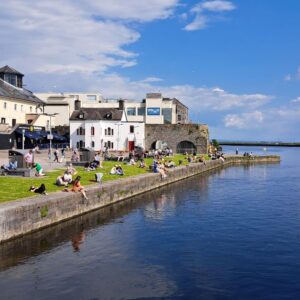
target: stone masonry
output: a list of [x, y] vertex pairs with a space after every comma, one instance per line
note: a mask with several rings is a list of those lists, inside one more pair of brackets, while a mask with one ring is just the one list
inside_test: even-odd
[[165, 124], [161, 125], [155, 124], [145, 124], [145, 145], [147, 150], [151, 149], [152, 144], [157, 141], [162, 141], [167, 143], [169, 148], [171, 148], [174, 152], [178, 152], [177, 150], [180, 143], [185, 141], [192, 143], [195, 147], [197, 153], [207, 153], [209, 142], [209, 133], [207, 125], [199, 124]]

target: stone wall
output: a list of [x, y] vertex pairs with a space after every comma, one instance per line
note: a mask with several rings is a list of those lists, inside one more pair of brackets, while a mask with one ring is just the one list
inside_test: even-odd
[[164, 180], [161, 179], [159, 174], [149, 173], [137, 176], [129, 177], [90, 186], [86, 189], [89, 200], [85, 200], [80, 193], [74, 193], [58, 192], [52, 193], [47, 196], [42, 195], [5, 203], [0, 205], [0, 242], [24, 235], [28, 233], [91, 211], [97, 209], [105, 207], [139, 194], [149, 191], [182, 179], [214, 169], [241, 163], [246, 164], [257, 163], [280, 162], [280, 156], [266, 156], [256, 157], [250, 160], [241, 156], [228, 157], [225, 163], [220, 160], [208, 161], [205, 166], [203, 163], [193, 163], [186, 166], [180, 166], [169, 170], [168, 177]]
[[150, 147], [154, 142], [159, 140], [167, 143], [169, 148], [173, 149], [173, 152], [177, 152], [177, 147], [180, 142], [185, 141], [191, 142], [195, 145], [197, 153], [207, 153], [209, 142], [209, 134], [207, 125], [197, 124], [172, 124], [156, 125], [145, 124], [145, 146], [147, 150], [152, 148]]

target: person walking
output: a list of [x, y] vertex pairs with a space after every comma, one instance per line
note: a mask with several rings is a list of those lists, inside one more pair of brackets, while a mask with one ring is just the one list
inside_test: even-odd
[[59, 163], [58, 151], [59, 150], [55, 149], [54, 154], [54, 162], [58, 162]]

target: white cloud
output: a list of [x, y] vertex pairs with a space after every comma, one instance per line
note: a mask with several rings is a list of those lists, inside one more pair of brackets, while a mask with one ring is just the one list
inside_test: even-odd
[[190, 12], [195, 15], [194, 20], [183, 28], [188, 31], [192, 31], [202, 29], [204, 29], [208, 24], [210, 22], [214, 19], [214, 15], [212, 14], [207, 14], [210, 13], [219, 13], [231, 11], [235, 9], [236, 8], [234, 4], [230, 1], [220, 0], [208, 0], [199, 3], [192, 8]]
[[235, 9], [235, 7], [233, 3], [229, 1], [218, 0], [215, 0], [211, 1], [206, 1], [201, 4], [202, 8], [207, 10], [217, 12], [230, 11]]
[[157, 19], [164, 19], [169, 17], [173, 12], [178, 3], [178, 0], [149, 0], [145, 1], [137, 0], [126, 0], [126, 3], [122, 0], [104, 1], [84, 0], [83, 4], [92, 9], [90, 10], [95, 10], [95, 14], [107, 18], [114, 19], [118, 19], [133, 20], [141, 22], [151, 21]]
[[245, 128], [251, 128], [256, 127], [261, 123], [263, 122], [264, 116], [263, 118], [263, 113], [260, 111], [253, 111], [255, 112], [250, 112], [239, 114], [229, 114], [225, 116], [224, 121], [225, 127], [235, 127], [240, 129]]
[[293, 103], [300, 103], [300, 97], [298, 97], [292, 100], [290, 101]]
[[163, 81], [163, 79], [156, 77], [148, 77], [143, 80], [141, 80], [141, 82], [148, 83], [155, 82], [159, 82]]
[[78, 1], [66, 0], [62, 2], [57, 0], [47, 1], [32, 0], [30, 1], [16, 0], [1, 2], [0, 19], [0, 38], [2, 42], [1, 51], [0, 65], [9, 64], [25, 73], [44, 72], [48, 73], [61, 72], [67, 73], [74, 72], [103, 72], [112, 67], [129, 67], [135, 65], [137, 54], [126, 50], [125, 47], [137, 41], [140, 37], [139, 32], [130, 25], [129, 21], [143, 22], [170, 17], [179, 0], [149, 0], [145, 2], [137, 0], [127, 0], [125, 6], [122, 0], [106, 1], [86, 0]]

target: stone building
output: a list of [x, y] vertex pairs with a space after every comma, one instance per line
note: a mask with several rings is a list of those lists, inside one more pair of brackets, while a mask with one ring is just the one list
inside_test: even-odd
[[209, 137], [208, 126], [203, 124], [166, 124], [162, 125], [154, 124], [145, 124], [145, 149], [153, 149], [157, 148], [157, 144], [165, 144], [176, 153], [184, 153], [186, 152], [191, 153], [195, 152], [200, 153], [207, 153], [209, 142]]

